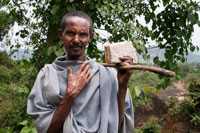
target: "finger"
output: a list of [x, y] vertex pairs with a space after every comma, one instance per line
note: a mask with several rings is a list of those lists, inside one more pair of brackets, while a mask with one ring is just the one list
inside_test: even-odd
[[84, 70], [80, 73], [80, 76], [87, 78], [90, 73], [90, 69], [89, 65], [87, 65]]
[[77, 73], [79, 73], [83, 71], [87, 64], [86, 61], [84, 61], [78, 70]]
[[122, 61], [129, 60], [133, 59], [129, 56], [122, 56], [124, 57], [120, 57], [118, 58]]
[[133, 64], [133, 58], [132, 58], [129, 56], [124, 56], [119, 58], [122, 62], [122, 63], [126, 62], [125, 63]]
[[84, 70], [86, 72], [88, 72], [90, 70], [90, 66], [87, 64]]
[[118, 65], [122, 66], [129, 65], [133, 65], [133, 61], [131, 60], [127, 60], [122, 62]]
[[72, 68], [70, 67], [68, 67], [68, 75], [72, 75]]
[[91, 74], [90, 74], [87, 79], [87, 83], [91, 80], [92, 76]]
[[86, 78], [87, 78], [91, 75], [90, 70], [90, 69], [86, 72], [85, 76], [86, 74]]

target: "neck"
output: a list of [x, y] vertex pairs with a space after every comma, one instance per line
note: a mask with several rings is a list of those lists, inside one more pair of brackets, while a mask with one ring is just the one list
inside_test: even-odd
[[71, 60], [84, 61], [88, 60], [86, 55], [85, 55], [78, 57], [72, 57], [68, 55], [67, 56], [67, 60]]

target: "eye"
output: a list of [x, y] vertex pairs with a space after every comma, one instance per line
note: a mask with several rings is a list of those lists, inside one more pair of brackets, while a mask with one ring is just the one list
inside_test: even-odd
[[79, 36], [82, 37], [87, 37], [88, 35], [89, 34], [82, 32], [84, 33], [80, 33]]
[[65, 34], [70, 36], [74, 36], [76, 34], [72, 31], [66, 31], [66, 33]]

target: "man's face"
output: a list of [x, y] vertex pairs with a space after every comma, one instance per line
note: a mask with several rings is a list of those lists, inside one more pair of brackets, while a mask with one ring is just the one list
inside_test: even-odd
[[77, 17], [75, 16], [76, 17], [71, 16], [73, 17], [68, 17], [66, 21], [67, 25], [65, 29], [62, 33], [59, 34], [60, 39], [64, 42], [65, 48], [67, 52], [68, 58], [69, 59], [77, 60], [81, 60], [83, 57], [87, 57], [85, 55], [85, 50], [88, 43], [92, 38], [92, 34], [89, 33], [89, 28], [90, 24], [88, 20], [84, 18]]

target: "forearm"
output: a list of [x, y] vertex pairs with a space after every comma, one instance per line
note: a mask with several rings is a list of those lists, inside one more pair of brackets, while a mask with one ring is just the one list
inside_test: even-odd
[[119, 118], [119, 122], [118, 127], [120, 128], [124, 118], [124, 110], [125, 100], [127, 89], [127, 85], [120, 85], [119, 83], [119, 90], [117, 96], [118, 100], [118, 104]]
[[73, 98], [69, 96], [64, 96], [64, 97], [59, 104], [59, 105], [56, 110], [54, 114], [50, 125], [48, 131], [48, 133], [53, 133], [60, 132], [62, 130], [65, 119], [66, 119], [70, 112], [73, 104], [74, 102], [74, 98]]

